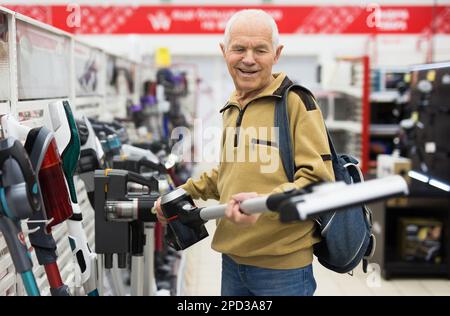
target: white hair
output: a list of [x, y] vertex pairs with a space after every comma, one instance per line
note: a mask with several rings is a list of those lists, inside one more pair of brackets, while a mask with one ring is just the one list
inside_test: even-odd
[[225, 28], [224, 37], [224, 44], [226, 49], [230, 39], [230, 32], [232, 27], [234, 23], [238, 18], [255, 16], [263, 18], [270, 25], [272, 32], [272, 44], [275, 51], [278, 46], [279, 40], [279, 35], [278, 28], [275, 21], [272, 16], [263, 10], [259, 9], [244, 9], [246, 10], [241, 10], [232, 15], [228, 21]]

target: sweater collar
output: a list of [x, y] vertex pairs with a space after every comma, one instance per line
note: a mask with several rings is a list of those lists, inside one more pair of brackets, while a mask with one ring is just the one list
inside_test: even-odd
[[[291, 80], [283, 73], [276, 73], [272, 75], [274, 79], [268, 87], [267, 87], [257, 95], [249, 100], [247, 104], [257, 99], [265, 97], [272, 97], [281, 98], [284, 92], [289, 86], [293, 84]], [[224, 111], [232, 106], [236, 106], [240, 108], [239, 102], [237, 100], [236, 90], [231, 94], [230, 98], [224, 106], [220, 111], [220, 113], [224, 112]]]

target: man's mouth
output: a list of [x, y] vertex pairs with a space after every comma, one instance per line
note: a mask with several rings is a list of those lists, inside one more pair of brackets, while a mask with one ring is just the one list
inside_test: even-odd
[[259, 71], [257, 70], [249, 70], [238, 68], [237, 67], [238, 73], [241, 75], [239, 76], [248, 77], [252, 77], [256, 75]]

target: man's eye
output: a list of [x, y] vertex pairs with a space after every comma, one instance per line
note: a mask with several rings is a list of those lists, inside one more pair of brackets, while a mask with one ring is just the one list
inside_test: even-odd
[[261, 49], [259, 49], [255, 52], [262, 54], [267, 52], [268, 51]]
[[243, 52], [244, 50], [244, 48], [235, 48], [234, 51], [239, 52]]

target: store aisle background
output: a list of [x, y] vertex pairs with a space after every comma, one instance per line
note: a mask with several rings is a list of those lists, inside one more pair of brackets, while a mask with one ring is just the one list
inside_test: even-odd
[[[365, 275], [360, 267], [355, 269], [353, 277], [347, 274], [341, 275], [323, 267], [315, 260], [313, 268], [317, 284], [316, 296], [403, 296], [407, 295], [416, 296], [450, 296], [450, 280], [425, 278], [421, 279], [411, 279], [401, 278], [388, 281], [381, 278], [375, 268]], [[180, 294], [190, 296], [220, 296], [221, 272], [221, 255], [210, 248], [215, 228], [215, 221], [209, 221], [206, 225], [209, 234], [208, 238], [185, 250], [185, 263], [183, 277], [183, 288]], [[194, 178], [213, 167], [211, 164], [202, 164], [195, 167]], [[203, 201], [199, 200], [196, 205], [203, 206], [218, 204], [214, 200]]]

